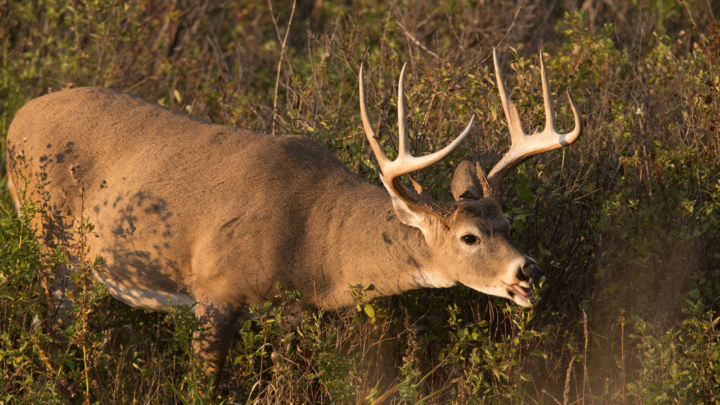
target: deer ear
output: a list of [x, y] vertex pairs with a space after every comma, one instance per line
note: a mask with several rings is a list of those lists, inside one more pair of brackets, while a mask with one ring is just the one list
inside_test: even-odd
[[458, 166], [455, 171], [451, 186], [452, 193], [455, 200], [459, 201], [463, 199], [470, 199], [479, 200], [483, 195], [480, 180], [479, 180], [476, 167], [469, 160], [463, 160]]
[[392, 190], [386, 183], [384, 176], [380, 175], [381, 180], [386, 189], [389, 193], [394, 210], [399, 219], [403, 224], [420, 229], [426, 237], [428, 237], [430, 228], [430, 213], [422, 209], [418, 209], [417, 207], [412, 207], [409, 205]]

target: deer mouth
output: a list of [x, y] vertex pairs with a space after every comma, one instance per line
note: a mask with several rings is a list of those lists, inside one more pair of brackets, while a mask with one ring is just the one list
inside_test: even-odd
[[521, 285], [510, 285], [511, 291], [509, 291], [511, 297], [516, 294], [520, 295], [531, 303], [532, 303], [536, 301], [535, 297], [532, 296], [532, 291], [530, 288], [519, 286]]

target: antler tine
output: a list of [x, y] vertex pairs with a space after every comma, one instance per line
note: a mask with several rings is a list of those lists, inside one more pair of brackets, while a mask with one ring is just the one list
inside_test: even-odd
[[398, 120], [399, 142], [398, 146], [399, 154], [410, 155], [407, 128], [407, 121], [405, 112], [404, 97], [404, 75], [407, 64], [404, 64], [401, 71], [399, 80], [398, 91]]
[[367, 112], [363, 78], [363, 65], [361, 65], [359, 75], [359, 88], [360, 106], [361, 118], [366, 136], [372, 148], [378, 162], [382, 170], [389, 162], [381, 147], [373, 130]]
[[508, 123], [509, 131], [511, 135], [511, 148], [491, 171], [487, 177], [493, 191], [497, 193], [500, 183], [507, 173], [524, 161], [532, 156], [571, 144], [580, 136], [582, 127], [579, 111], [568, 90], [568, 96], [574, 117], [575, 126], [572, 132], [565, 134], [558, 133], [556, 127], [553, 104], [542, 53], [540, 51], [540, 59], [543, 93], [546, 118], [545, 128], [540, 134], [536, 130], [532, 135], [528, 135], [524, 132], [517, 109], [510, 99], [501, 77], [497, 55], [497, 50], [493, 48], [493, 55], [496, 77], [501, 100]]
[[541, 68], [541, 74], [543, 91], [544, 103], [546, 115], [546, 125], [543, 133], [550, 133], [560, 137], [560, 142], [562, 147], [566, 146], [574, 142], [579, 136], [581, 132], [581, 123], [580, 114], [578, 109], [568, 90], [566, 92], [571, 105], [571, 109], [574, 116], [574, 126], [573, 131], [567, 134], [559, 134], [557, 131], [554, 111], [554, 107], [549, 84], [546, 72], [546, 68], [542, 51], [539, 51], [539, 56]]
[[359, 78], [360, 86], [360, 99], [361, 117], [366, 135], [377, 159], [382, 173], [382, 181], [397, 195], [401, 197], [404, 193], [399, 192], [394, 182], [396, 178], [427, 167], [437, 162], [452, 153], [469, 134], [474, 122], [474, 114], [464, 131], [451, 143], [441, 150], [425, 156], [415, 157], [410, 154], [408, 139], [404, 100], [404, 78], [405, 66], [403, 66], [400, 77], [398, 93], [398, 115], [399, 147], [398, 156], [395, 161], [390, 161], [384, 153], [371, 126], [367, 113], [365, 98], [363, 78], [363, 69], [361, 65]]
[[549, 83], [547, 78], [545, 62], [543, 57], [542, 50], [539, 51], [539, 56], [541, 71], [541, 77], [545, 112], [546, 116], [546, 120], [545, 131], [551, 130], [556, 133], [557, 132], [556, 125], [553, 102], [550, 90], [549, 89]]
[[522, 125], [517, 109], [512, 101], [509, 97], [501, 75], [499, 65], [496, 48], [493, 48], [493, 58], [497, 84], [501, 101], [506, 117], [511, 137], [511, 144], [521, 143], [526, 135], [523, 130]]

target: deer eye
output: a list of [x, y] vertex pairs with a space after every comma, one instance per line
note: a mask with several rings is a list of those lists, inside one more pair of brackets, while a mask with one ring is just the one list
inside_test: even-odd
[[461, 237], [461, 239], [465, 244], [470, 245], [471, 245], [477, 242], [477, 240], [476, 236], [472, 235], [465, 235]]

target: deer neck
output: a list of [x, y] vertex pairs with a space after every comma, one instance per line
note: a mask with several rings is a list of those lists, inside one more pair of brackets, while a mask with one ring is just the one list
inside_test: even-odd
[[364, 293], [371, 297], [390, 296], [421, 288], [450, 287], [456, 283], [443, 274], [443, 269], [436, 262], [433, 252], [420, 230], [401, 223], [394, 211], [386, 190], [367, 184], [372, 190], [355, 191], [352, 198], [339, 205], [343, 212], [338, 214], [344, 220], [331, 223], [327, 235], [331, 246], [335, 247], [337, 254], [331, 255], [330, 263], [326, 263], [324, 271], [333, 273], [333, 284], [327, 298], [326, 307], [338, 307], [350, 305], [354, 303], [349, 286], [361, 288], [371, 283], [374, 288]]

